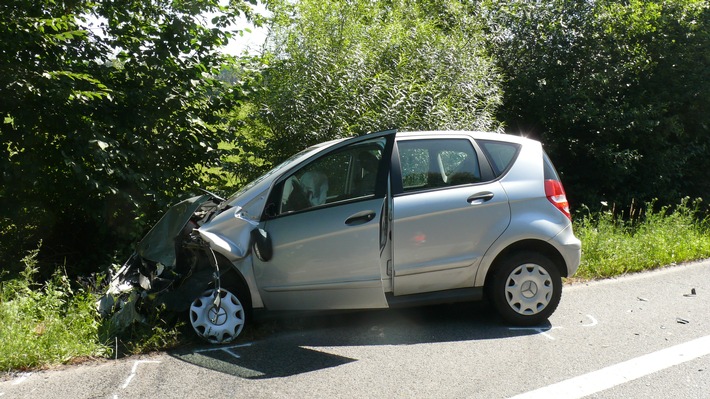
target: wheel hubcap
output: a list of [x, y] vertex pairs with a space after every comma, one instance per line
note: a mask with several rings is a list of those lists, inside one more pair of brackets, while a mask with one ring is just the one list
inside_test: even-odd
[[203, 338], [212, 343], [228, 343], [235, 339], [241, 332], [245, 322], [243, 306], [235, 295], [228, 291], [223, 289], [219, 291], [220, 298], [219, 307], [215, 306], [215, 290], [211, 289], [206, 291], [192, 302], [190, 309], [190, 318], [191, 324], [198, 335]]
[[523, 282], [521, 286], [521, 293], [524, 297], [529, 299], [534, 297], [537, 293], [538, 291], [537, 284], [534, 283], [536, 282], [531, 281], [527, 281]]
[[209, 320], [216, 326], [220, 326], [224, 324], [227, 320], [227, 314], [225, 310], [221, 307], [218, 309], [213, 306], [209, 309]]
[[505, 292], [507, 302], [512, 309], [518, 313], [524, 315], [533, 315], [538, 313], [545, 309], [550, 302], [554, 289], [552, 279], [546, 270], [538, 264], [524, 264], [513, 270], [508, 277]]

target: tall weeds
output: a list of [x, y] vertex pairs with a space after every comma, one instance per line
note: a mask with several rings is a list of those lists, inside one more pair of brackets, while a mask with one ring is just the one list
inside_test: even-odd
[[575, 224], [575, 233], [582, 242], [583, 248], [582, 263], [575, 277], [582, 278], [601, 278], [622, 275], [628, 273], [651, 269], [692, 260], [710, 257], [710, 231], [707, 218], [700, 218], [701, 199], [691, 201], [686, 197], [678, 205], [654, 210], [654, 203], [648, 203], [644, 210], [632, 205], [627, 215], [613, 209], [605, 209], [595, 214], [589, 213]]
[[57, 271], [50, 280], [42, 284], [34, 282], [37, 273], [36, 258], [39, 250], [34, 250], [22, 259], [26, 269], [17, 278], [0, 280], [0, 371], [34, 368], [48, 365], [65, 363], [77, 358], [104, 356], [110, 354], [110, 349], [99, 342], [98, 333], [100, 322], [94, 306], [95, 297], [85, 288], [73, 289], [64, 271]]

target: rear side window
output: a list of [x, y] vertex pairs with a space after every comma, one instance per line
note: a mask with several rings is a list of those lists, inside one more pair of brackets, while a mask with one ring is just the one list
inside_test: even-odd
[[481, 175], [478, 158], [470, 141], [463, 139], [428, 139], [420, 140], [403, 141], [398, 143], [402, 178], [402, 187], [405, 192], [476, 183], [481, 181]]
[[496, 176], [497, 177], [501, 175], [512, 165], [518, 154], [521, 146], [518, 144], [505, 142], [480, 140], [478, 141], [486, 156], [488, 158]]

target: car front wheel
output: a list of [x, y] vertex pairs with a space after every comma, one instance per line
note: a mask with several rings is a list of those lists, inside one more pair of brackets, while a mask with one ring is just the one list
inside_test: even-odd
[[493, 277], [492, 284], [489, 288], [489, 296], [493, 305], [504, 320], [514, 325], [527, 326], [537, 325], [547, 320], [557, 307], [561, 297], [562, 282], [559, 271], [553, 262], [543, 255], [532, 252], [521, 252], [505, 259], [498, 266]]
[[215, 301], [215, 296], [216, 290], [210, 288], [192, 302], [189, 315], [191, 324], [197, 335], [211, 343], [218, 344], [227, 343], [233, 341], [241, 332], [245, 324], [245, 309], [238, 297], [229, 291], [222, 289], [219, 290], [219, 300]]

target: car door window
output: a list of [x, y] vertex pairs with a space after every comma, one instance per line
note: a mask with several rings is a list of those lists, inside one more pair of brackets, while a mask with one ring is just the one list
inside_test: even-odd
[[377, 177], [382, 164], [383, 153], [386, 141], [383, 137], [351, 146], [320, 158], [300, 169], [290, 176], [284, 181], [280, 199], [279, 214], [301, 211], [342, 201], [371, 196], [375, 194], [377, 183]]
[[481, 174], [477, 155], [470, 141], [463, 139], [427, 139], [402, 141], [398, 143], [400, 160], [403, 191], [414, 191], [476, 183], [481, 181]]

